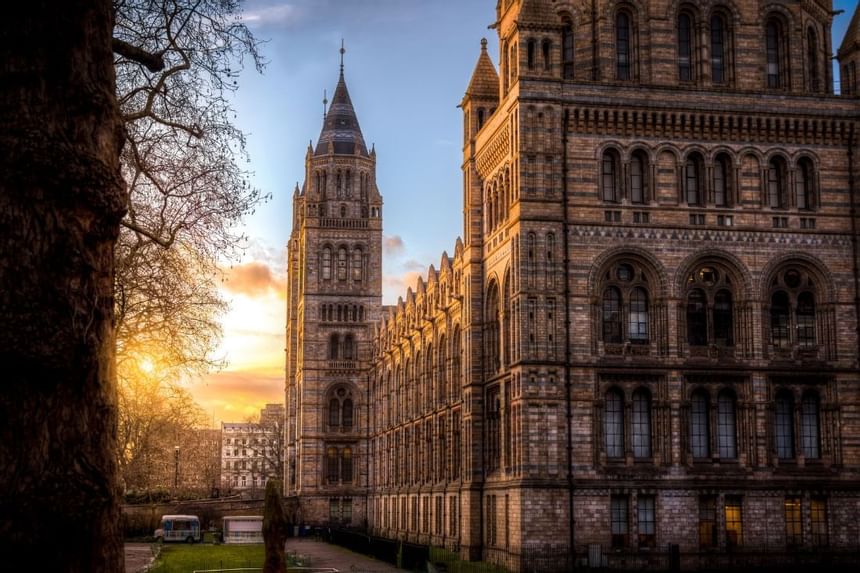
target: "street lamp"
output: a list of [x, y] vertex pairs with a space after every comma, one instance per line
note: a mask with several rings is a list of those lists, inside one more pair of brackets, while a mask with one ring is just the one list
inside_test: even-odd
[[174, 497], [176, 497], [176, 492], [178, 487], [179, 471], [179, 466], [180, 448], [177, 444], [174, 449], [175, 472], [174, 477]]

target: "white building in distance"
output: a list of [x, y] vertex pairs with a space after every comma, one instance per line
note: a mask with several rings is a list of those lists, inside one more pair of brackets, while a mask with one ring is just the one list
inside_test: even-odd
[[283, 479], [283, 442], [284, 406], [280, 404], [267, 404], [260, 414], [260, 422], [222, 422], [221, 427], [222, 446], [221, 451], [221, 479], [222, 491], [248, 491], [264, 489], [269, 479]]

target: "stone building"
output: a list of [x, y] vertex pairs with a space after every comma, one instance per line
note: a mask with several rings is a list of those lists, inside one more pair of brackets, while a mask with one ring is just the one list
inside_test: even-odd
[[371, 362], [372, 327], [381, 317], [382, 198], [376, 185], [376, 150], [368, 151], [346, 86], [342, 64], [340, 77], [315, 148], [308, 146], [304, 186], [295, 190], [293, 201], [293, 228], [288, 247], [287, 323], [286, 328], [286, 401], [287, 409], [285, 494], [301, 499], [299, 521], [314, 524], [335, 522], [354, 525], [366, 523], [367, 467], [367, 379]]
[[[856, 194], [853, 157], [858, 106], [853, 69], [860, 54], [860, 21], [855, 14], [839, 54], [843, 93], [835, 96], [830, 62], [832, 10], [830, 1], [500, 0], [495, 13], [501, 60], [498, 73], [484, 46], [461, 106], [464, 117], [464, 236], [395, 307], [379, 307], [379, 283], [362, 282], [365, 323], [337, 322], [323, 330], [332, 309], [357, 305], [351, 275], [326, 283], [326, 249], [359, 242], [363, 252], [379, 252], [379, 217], [360, 227], [347, 216], [335, 230], [321, 223], [317, 162], [325, 164], [324, 177], [365, 160], [358, 145], [344, 158], [325, 146], [331, 111], [316, 151], [309, 150], [305, 187], [297, 195], [289, 259], [288, 364], [288, 449], [297, 466], [287, 490], [305, 505], [305, 521], [326, 521], [322, 500], [352, 499], [373, 534], [457, 550], [463, 557], [511, 563], [531, 551], [573, 547], [582, 559], [591, 544], [610, 566], [642, 566], [632, 555], [656, 555], [677, 544], [684, 567], [719, 565], [729, 552], [739, 564], [756, 552], [837, 551], [860, 548], [860, 399]], [[325, 426], [338, 388], [351, 391], [352, 424], [353, 488], [334, 478], [324, 453], [346, 442]], [[348, 373], [331, 364], [333, 335], [353, 332], [359, 361]]]
[[283, 442], [285, 411], [284, 404], [267, 404], [260, 412], [259, 422], [221, 422], [221, 487], [223, 492], [237, 491], [245, 492], [264, 490], [268, 479], [281, 479], [285, 471]]

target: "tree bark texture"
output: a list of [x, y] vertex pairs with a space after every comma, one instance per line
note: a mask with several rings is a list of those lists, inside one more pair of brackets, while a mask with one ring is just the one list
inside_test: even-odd
[[33, 571], [119, 572], [124, 570], [115, 451], [117, 414], [113, 342], [113, 249], [127, 200], [118, 165], [123, 136], [115, 95], [115, 75], [111, 50], [112, 8], [110, 0], [29, 0], [6, 4], [0, 28], [0, 365], [0, 555]]

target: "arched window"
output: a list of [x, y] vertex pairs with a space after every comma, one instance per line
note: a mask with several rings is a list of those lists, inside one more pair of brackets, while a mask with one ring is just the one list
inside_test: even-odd
[[706, 458], [710, 456], [709, 398], [707, 392], [701, 389], [694, 392], [691, 398], [690, 414], [691, 416], [691, 447], [693, 458]]
[[341, 422], [342, 426], [346, 429], [352, 428], [353, 422], [353, 407], [352, 400], [347, 398], [343, 402], [341, 410], [342, 412], [341, 418]]
[[353, 250], [352, 257], [352, 277], [354, 281], [358, 282], [362, 280], [363, 272], [363, 253], [362, 248], [358, 247]]
[[462, 351], [460, 329], [456, 327], [452, 339], [452, 360], [451, 387], [449, 391], [449, 400], [459, 399], [459, 391], [462, 386], [461, 375]]
[[651, 404], [650, 393], [642, 387], [633, 393], [632, 404], [632, 445], [634, 458], [647, 458], [651, 457]]
[[726, 207], [730, 205], [731, 185], [731, 171], [729, 158], [724, 155], [719, 155], [715, 161], [713, 171], [713, 184], [714, 204], [719, 207]]
[[535, 66], [535, 60], [536, 42], [532, 39], [527, 40], [527, 67], [529, 70], [533, 70]]
[[727, 83], [726, 49], [727, 45], [727, 27], [725, 17], [721, 14], [717, 13], [712, 15], [710, 20], [711, 60], [711, 76], [713, 84], [723, 84]]
[[606, 393], [605, 402], [605, 410], [604, 429], [606, 454], [608, 458], [622, 458], [624, 455], [624, 399], [619, 389], [613, 389]]
[[681, 13], [678, 17], [678, 72], [680, 81], [693, 81], [694, 77], [693, 52], [693, 38], [694, 22], [692, 16], [687, 13]]
[[626, 81], [633, 79], [633, 34], [631, 18], [629, 14], [625, 11], [620, 11], [616, 16], [616, 76], [618, 80]]
[[621, 305], [621, 295], [619, 289], [615, 287], [609, 287], [604, 291], [602, 308], [603, 340], [607, 343], [618, 343], [622, 342]]
[[811, 348], [816, 345], [815, 320], [815, 302], [813, 293], [809, 292], [803, 292], [798, 295], [797, 300], [796, 320], [797, 340], [798, 345], [802, 348]]
[[721, 459], [733, 459], [737, 457], [736, 444], [736, 418], [735, 395], [729, 390], [723, 390], [718, 394], [717, 411], [718, 430], [717, 434], [718, 446], [718, 452]]
[[325, 280], [330, 280], [332, 276], [332, 250], [328, 247], [324, 247], [322, 254], [322, 278]]
[[341, 351], [342, 356], [344, 360], [356, 360], [355, 344], [355, 340], [353, 334], [347, 334], [344, 339], [343, 347]]
[[347, 252], [346, 248], [342, 247], [338, 249], [337, 270], [337, 276], [338, 280], [345, 281], [347, 278], [347, 267], [348, 263], [347, 256]]
[[543, 66], [545, 71], [551, 71], [551, 41], [548, 39], [544, 39], [542, 42], [542, 48]]
[[774, 292], [771, 298], [770, 313], [771, 341], [773, 345], [779, 348], [784, 348], [790, 346], [790, 307], [788, 293], [781, 291]]
[[492, 282], [488, 290], [487, 298], [486, 333], [486, 343], [488, 364], [492, 372], [498, 372], [501, 366], [500, 359], [500, 295], [497, 283]]
[[721, 346], [733, 346], [733, 305], [731, 292], [727, 290], [720, 290], [714, 295], [713, 319], [714, 343]]
[[787, 83], [785, 75], [784, 59], [786, 56], [785, 35], [782, 24], [776, 17], [772, 17], [767, 20], [766, 27], [766, 49], [767, 71], [767, 87], [771, 89], [777, 89], [785, 87]]
[[647, 161], [641, 151], [635, 151], [631, 158], [630, 165], [630, 199], [633, 204], [642, 204], [647, 202], [648, 198], [647, 173], [646, 172]]
[[820, 406], [818, 394], [813, 391], [808, 391], [803, 396], [801, 404], [801, 437], [803, 453], [806, 459], [816, 459], [820, 458], [820, 427], [819, 414]]
[[772, 284], [775, 289], [771, 294], [770, 317], [771, 342], [775, 348], [788, 349], [794, 346], [802, 350], [813, 351], [817, 348], [815, 281], [805, 269], [793, 267], [789, 267], [774, 278]]
[[636, 287], [631, 291], [630, 300], [630, 306], [628, 326], [628, 335], [631, 341], [637, 343], [647, 343], [649, 339], [648, 325], [649, 321], [648, 296], [646, 291], [640, 287]]
[[695, 154], [691, 154], [685, 163], [684, 170], [684, 188], [688, 205], [693, 206], [698, 206], [702, 205], [702, 184], [701, 170], [702, 162], [699, 156]]
[[338, 360], [340, 356], [340, 341], [339, 336], [336, 332], [330, 335], [329, 342], [328, 356], [330, 360]]
[[782, 208], [786, 207], [786, 184], [787, 176], [786, 163], [784, 159], [780, 157], [772, 157], [768, 163], [768, 172], [767, 176], [768, 188], [768, 206], [772, 208]]
[[796, 207], [801, 210], [809, 210], [813, 208], [813, 170], [811, 161], [807, 158], [802, 158], [798, 163], [798, 167], [796, 171], [795, 190]]
[[604, 201], [611, 202], [618, 202], [620, 199], [619, 194], [618, 183], [620, 168], [620, 160], [617, 151], [610, 149], [605, 151], [602, 158], [601, 167], [602, 196]]
[[565, 20], [563, 24], [562, 35], [562, 67], [564, 79], [573, 79], [574, 75], [574, 38], [572, 22]]
[[351, 483], [353, 480], [353, 474], [352, 451], [350, 447], [344, 447], [341, 453], [341, 479], [342, 483]]
[[626, 342], [644, 345], [649, 343], [651, 339], [649, 280], [645, 270], [633, 262], [621, 261], [608, 268], [602, 278], [599, 306], [599, 326], [604, 344], [617, 344]]
[[686, 318], [687, 324], [687, 334], [688, 344], [692, 346], [706, 346], [708, 341], [707, 332], [707, 299], [703, 290], [699, 289], [694, 289], [689, 292], [687, 299]]
[[329, 403], [329, 422], [328, 422], [330, 426], [340, 426], [340, 403], [337, 398], [332, 398]]
[[333, 484], [338, 482], [339, 473], [337, 448], [333, 447], [329, 447], [327, 450], [326, 461], [327, 471], [326, 471], [328, 483], [332, 483]]
[[809, 75], [809, 90], [813, 92], [819, 92], [821, 85], [819, 74], [819, 55], [817, 35], [812, 27], [809, 27], [807, 31], [807, 64]]
[[793, 459], [795, 454], [793, 420], [794, 412], [794, 400], [792, 394], [786, 391], [782, 391], [777, 394], [775, 405], [775, 436], [777, 456], [781, 460]]

